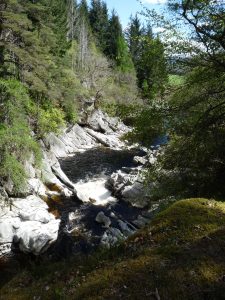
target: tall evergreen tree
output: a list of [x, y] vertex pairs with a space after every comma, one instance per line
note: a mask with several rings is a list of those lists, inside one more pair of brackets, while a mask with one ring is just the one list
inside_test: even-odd
[[80, 5], [79, 3], [79, 8], [80, 14], [86, 18], [87, 20], [89, 16], [89, 11], [87, 1], [85, 0], [81, 0]]
[[167, 74], [166, 61], [164, 55], [164, 51], [163, 46], [159, 39], [154, 38], [151, 26], [149, 22], [145, 27], [141, 26], [141, 22], [137, 15], [135, 17], [131, 17], [129, 26], [126, 32], [126, 36], [131, 56], [133, 60], [136, 69], [138, 81], [138, 85], [142, 92], [142, 96], [145, 98], [151, 98], [158, 92], [162, 91], [165, 83], [167, 79]]
[[136, 68], [138, 67], [138, 62], [140, 57], [141, 45], [141, 37], [143, 33], [143, 29], [142, 29], [140, 20], [136, 14], [135, 17], [130, 16], [130, 23], [126, 32], [126, 37], [131, 55]]
[[89, 18], [91, 27], [94, 35], [96, 39], [96, 42], [99, 48], [103, 51], [105, 51], [106, 47], [106, 39], [108, 24], [109, 20], [108, 19], [108, 11], [106, 3], [101, 1], [102, 0], [92, 0], [91, 2], [91, 6], [89, 14]]
[[122, 31], [122, 27], [118, 16], [115, 11], [116, 10], [113, 10], [109, 22], [107, 40], [107, 47], [105, 51], [106, 55], [111, 59], [115, 61], [116, 61], [118, 54], [118, 47], [119, 39], [121, 39], [123, 34]]

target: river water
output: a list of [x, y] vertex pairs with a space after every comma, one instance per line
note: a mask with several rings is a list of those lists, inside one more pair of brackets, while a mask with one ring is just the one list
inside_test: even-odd
[[[108, 217], [113, 215], [117, 217], [111, 219], [113, 227], [118, 227], [117, 220], [119, 219], [123, 221], [132, 222], [141, 213], [141, 209], [135, 208], [126, 203], [120, 199], [111, 202], [107, 202], [102, 205], [98, 203], [93, 204], [92, 202], [83, 203], [75, 196], [69, 199], [60, 199], [50, 204], [50, 209], [55, 212], [61, 218], [61, 222], [59, 236], [57, 241], [43, 256], [36, 258], [31, 255], [26, 255], [22, 254], [15, 248], [11, 256], [0, 260], [0, 286], [6, 282], [18, 272], [31, 264], [38, 263], [47, 260], [53, 261], [67, 258], [73, 255], [78, 255], [82, 253], [89, 253], [98, 247], [102, 236], [105, 230], [101, 225], [95, 221], [96, 215], [102, 210]], [[78, 153], [73, 156], [60, 161], [61, 167], [72, 182], [76, 184], [79, 183], [85, 184], [91, 182], [97, 187], [97, 183], [102, 180], [106, 180], [112, 173], [125, 168], [135, 167], [138, 165], [133, 161], [134, 155], [143, 156], [145, 153], [139, 150], [114, 150], [101, 147], [86, 151], [82, 153]], [[69, 217], [72, 212], [75, 217], [70, 223]]]
[[[60, 161], [61, 167], [70, 180], [80, 188], [82, 185], [82, 191], [96, 198], [96, 194], [99, 194], [100, 201], [93, 203], [89, 201], [85, 203], [81, 202], [77, 197], [67, 200], [60, 206], [58, 206], [62, 220], [60, 233], [58, 241], [52, 248], [52, 255], [58, 257], [64, 257], [79, 253], [88, 253], [97, 247], [105, 230], [102, 226], [94, 220], [99, 212], [103, 212], [106, 216], [110, 217], [113, 227], [118, 227], [117, 223], [118, 219], [130, 222], [136, 219], [142, 210], [138, 208], [135, 208], [120, 199], [113, 199], [113, 201], [103, 201], [112, 198], [107, 195], [111, 193], [103, 187], [106, 180], [113, 172], [137, 166], [133, 159], [136, 155], [140, 156], [146, 154], [139, 150], [114, 150], [102, 147], [89, 150], [82, 153], [78, 153], [72, 157], [67, 158]], [[68, 221], [70, 212], [73, 212], [76, 218], [71, 222]], [[116, 217], [111, 218], [111, 214]]]

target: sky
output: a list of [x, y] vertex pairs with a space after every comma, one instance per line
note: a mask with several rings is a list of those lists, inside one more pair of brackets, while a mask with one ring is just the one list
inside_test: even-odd
[[[129, 22], [130, 14], [134, 15], [142, 10], [142, 7], [140, 3], [136, 0], [104, 0], [107, 4], [110, 13], [113, 9], [115, 9], [119, 16], [124, 30]], [[166, 0], [142, 0], [142, 2], [147, 8], [151, 9], [155, 9], [156, 11], [160, 11], [163, 7], [166, 2]]]
[[[134, 15], [138, 12], [139, 12], [143, 9], [140, 3], [136, 0], [106, 0], [107, 5], [110, 11], [114, 8], [117, 12], [120, 18], [123, 28], [125, 28], [129, 22], [130, 14]], [[160, 10], [160, 9], [166, 1], [164, 0], [142, 0], [143, 3], [147, 8], [152, 9]]]

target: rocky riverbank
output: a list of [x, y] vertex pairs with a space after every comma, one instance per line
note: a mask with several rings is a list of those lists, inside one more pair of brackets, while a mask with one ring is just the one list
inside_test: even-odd
[[41, 143], [43, 158], [41, 168], [37, 170], [34, 166], [34, 162], [32, 157], [27, 160], [25, 166], [28, 177], [26, 187], [18, 194], [14, 194], [13, 184], [9, 181], [2, 184], [0, 191], [0, 255], [8, 254], [11, 250], [14, 243], [18, 244], [21, 251], [28, 253], [40, 254], [45, 251], [51, 244], [57, 240], [60, 222], [53, 214], [49, 213], [49, 209], [46, 203], [48, 199], [54, 199], [57, 197], [69, 197], [76, 193], [75, 187], [62, 170], [59, 163], [59, 158], [66, 157], [79, 151], [83, 151], [101, 145], [112, 148], [121, 149], [125, 144], [120, 141], [120, 136], [130, 130], [116, 118], [110, 118], [99, 110], [93, 112], [87, 121], [85, 126], [76, 125], [69, 128], [64, 129], [61, 135], [49, 134]]
[[[47, 203], [55, 203], [60, 200], [74, 197], [86, 204], [100, 207], [96, 211], [95, 222], [106, 229], [101, 231], [101, 242], [108, 247], [119, 240], [124, 239], [146, 223], [151, 215], [144, 211], [145, 215], [136, 214], [136, 219], [131, 222], [125, 219], [120, 219], [120, 214], [116, 215], [111, 209], [111, 205], [118, 205], [118, 200], [124, 201], [133, 207], [142, 208], [146, 207], [148, 200], [142, 177], [142, 170], [146, 164], [154, 162], [158, 152], [155, 150], [149, 151], [145, 149], [147, 153], [144, 157], [134, 156], [135, 167], [125, 167], [109, 175], [76, 182], [67, 176], [60, 166], [60, 162], [78, 153], [82, 153], [93, 148], [103, 147], [116, 151], [132, 148], [119, 138], [131, 130], [116, 118], [111, 118], [99, 110], [94, 110], [83, 125], [77, 124], [63, 130], [58, 136], [51, 133], [41, 141], [43, 157], [42, 164], [40, 169], [35, 168], [31, 157], [26, 163], [26, 169], [28, 176], [26, 188], [15, 196], [13, 189], [13, 185], [9, 182], [4, 183], [0, 190], [0, 256], [10, 253], [12, 248], [17, 245], [22, 252], [38, 255], [46, 251], [58, 238], [62, 219], [60, 214], [56, 213], [48, 207]], [[80, 214], [73, 209], [66, 216], [66, 221], [67, 234], [73, 232], [75, 228], [82, 227]]]

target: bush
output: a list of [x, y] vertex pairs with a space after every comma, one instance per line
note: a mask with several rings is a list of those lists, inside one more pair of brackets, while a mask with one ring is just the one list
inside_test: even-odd
[[0, 151], [1, 155], [0, 162], [0, 176], [8, 179], [12, 180], [16, 191], [20, 190], [24, 184], [26, 175], [24, 170], [23, 163], [32, 153], [35, 155], [36, 163], [39, 161], [41, 156], [38, 143], [34, 139], [31, 134], [31, 129], [29, 125], [29, 112], [31, 111], [32, 103], [31, 99], [30, 99], [25, 87], [20, 83], [14, 80], [0, 80], [0, 92], [1, 90], [0, 104], [2, 108], [0, 116]]
[[53, 132], [58, 133], [60, 129], [61, 128], [66, 125], [64, 119], [65, 115], [63, 111], [58, 108], [55, 108], [51, 107], [45, 110], [41, 108], [38, 114], [38, 135], [41, 137], [48, 133]]

